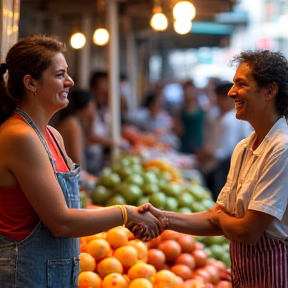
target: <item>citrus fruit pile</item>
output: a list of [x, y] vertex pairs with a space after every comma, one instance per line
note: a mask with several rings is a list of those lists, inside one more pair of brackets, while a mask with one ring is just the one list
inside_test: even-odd
[[80, 238], [80, 263], [79, 288], [110, 288], [114, 287], [121, 288], [158, 288], [162, 287], [173, 288], [192, 288], [203, 287], [207, 288], [232, 287], [229, 281], [225, 281], [221, 280], [221, 274], [227, 269], [222, 262], [215, 259], [208, 259], [207, 254], [203, 251], [203, 247], [193, 236], [175, 232], [170, 230], [164, 231], [161, 235], [150, 242], [146, 243], [134, 238], [134, 235], [126, 228], [119, 226], [104, 232], [89, 236]]

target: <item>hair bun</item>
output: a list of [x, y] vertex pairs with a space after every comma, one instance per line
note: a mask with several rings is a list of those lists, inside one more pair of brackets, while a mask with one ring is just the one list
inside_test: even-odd
[[6, 73], [7, 69], [6, 63], [1, 63], [0, 66], [0, 75], [4, 75]]

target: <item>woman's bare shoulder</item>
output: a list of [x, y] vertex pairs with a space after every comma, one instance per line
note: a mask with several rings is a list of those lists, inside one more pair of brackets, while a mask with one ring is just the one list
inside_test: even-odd
[[13, 147], [13, 145], [17, 145], [18, 147], [24, 145], [29, 145], [37, 139], [39, 142], [39, 138], [33, 128], [26, 123], [20, 120], [16, 119], [9, 119], [1, 126], [0, 131], [0, 142], [3, 145], [7, 144], [8, 145]]

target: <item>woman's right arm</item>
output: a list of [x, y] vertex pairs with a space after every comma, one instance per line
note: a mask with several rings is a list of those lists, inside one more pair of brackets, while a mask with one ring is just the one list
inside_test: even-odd
[[[35, 211], [54, 236], [59, 237], [78, 237], [98, 233], [123, 224], [123, 220], [121, 210], [116, 206], [93, 210], [79, 209], [68, 209], [65, 199], [60, 186], [57, 180], [46, 152], [42, 143], [32, 128], [26, 125], [22, 125], [21, 129], [11, 131], [2, 146], [5, 151], [5, 159], [0, 159], [5, 162], [8, 170], [12, 173], [19, 184], [28, 200]], [[136, 223], [142, 223], [148, 225], [154, 231], [156, 237], [160, 232], [160, 223], [154, 216], [149, 213], [142, 215], [137, 212], [137, 208], [132, 206], [127, 206], [128, 218], [127, 226], [131, 228]]]

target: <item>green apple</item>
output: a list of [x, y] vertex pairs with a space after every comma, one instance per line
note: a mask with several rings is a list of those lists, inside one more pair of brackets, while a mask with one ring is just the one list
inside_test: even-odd
[[141, 174], [137, 174], [136, 173], [132, 174], [126, 177], [124, 181], [126, 183], [133, 184], [138, 186], [142, 186], [144, 184], [144, 180]]
[[165, 191], [166, 190], [168, 185], [170, 185], [168, 181], [165, 179], [160, 179], [159, 178], [158, 185], [161, 191]]
[[158, 179], [160, 175], [161, 177], [161, 173], [162, 173], [160, 169], [157, 167], [150, 167], [148, 168], [147, 168], [146, 172], [149, 172], [147, 171], [154, 173], [157, 177]]
[[169, 181], [170, 181], [172, 177], [170, 173], [166, 171], [163, 171], [160, 175], [161, 178], [166, 180]]
[[120, 164], [122, 166], [130, 166], [130, 163], [129, 158], [125, 157], [120, 158], [117, 162], [117, 164]]
[[137, 202], [137, 206], [140, 206], [144, 204], [149, 203], [149, 197], [147, 196], [144, 196], [140, 197], [140, 198]]
[[123, 205], [127, 204], [127, 203], [123, 196], [119, 195], [116, 195], [114, 196], [108, 200], [108, 201], [105, 206]]
[[150, 170], [147, 171], [143, 173], [144, 182], [147, 183], [158, 183], [158, 178], [156, 174], [152, 171], [148, 171]]
[[215, 244], [214, 244], [209, 247], [209, 248], [213, 256], [212, 257], [216, 259], [220, 260], [223, 254], [227, 252], [225, 250], [221, 245]]
[[159, 193], [155, 193], [149, 196], [149, 202], [154, 206], [157, 208], [161, 209], [165, 209], [164, 208], [166, 200], [166, 195], [162, 192], [157, 192]]
[[130, 155], [125, 157], [129, 158], [128, 159], [130, 163], [130, 165], [136, 164], [138, 165], [142, 165], [142, 161], [141, 157], [132, 155]]
[[170, 183], [172, 184], [168, 185], [167, 186], [164, 192], [165, 192], [166, 195], [169, 196], [176, 198], [178, 198], [180, 195], [182, 191], [182, 186], [179, 184], [174, 184]]
[[190, 193], [186, 192], [182, 192], [177, 198], [179, 206], [180, 207], [187, 207], [191, 206], [191, 204], [194, 200], [192, 195]]
[[176, 211], [176, 210], [178, 207], [178, 201], [177, 199], [173, 197], [167, 196], [166, 198], [166, 202], [164, 206], [164, 209], [170, 211]]
[[101, 171], [100, 176], [107, 175], [111, 174], [113, 172], [111, 168], [110, 167], [106, 167]]
[[190, 208], [186, 207], [179, 207], [181, 208], [177, 208], [176, 212], [187, 214], [193, 213], [192, 212], [192, 210]]
[[126, 200], [127, 204], [134, 205], [136, 205], [138, 200], [142, 197], [142, 191], [140, 187], [136, 185], [125, 183], [121, 183], [119, 186], [121, 185], [120, 189], [118, 188], [117, 190], [124, 199]]
[[195, 199], [196, 201], [200, 201], [205, 198], [207, 198], [207, 192], [202, 186], [195, 184], [190, 184], [186, 189], [190, 192]]
[[142, 173], [143, 170], [142, 165], [137, 164], [133, 164], [129, 166], [133, 172], [134, 173]]
[[98, 185], [102, 185], [106, 187], [113, 187], [120, 183], [121, 181], [121, 179], [119, 175], [115, 173], [109, 173], [111, 174], [107, 174], [99, 176], [97, 183]]
[[195, 212], [200, 212], [208, 210], [200, 203], [198, 202], [192, 202], [190, 206], [192, 211]]
[[209, 210], [213, 208], [215, 204], [215, 202], [211, 199], [203, 199], [201, 202], [201, 204], [206, 208], [204, 209]]
[[94, 205], [105, 205], [108, 200], [113, 196], [113, 192], [106, 187], [101, 185], [96, 185], [94, 189], [92, 191], [91, 196], [91, 200]]
[[146, 183], [141, 187], [144, 195], [148, 195], [155, 194], [155, 193], [159, 192], [159, 188], [157, 184], [153, 183]]

